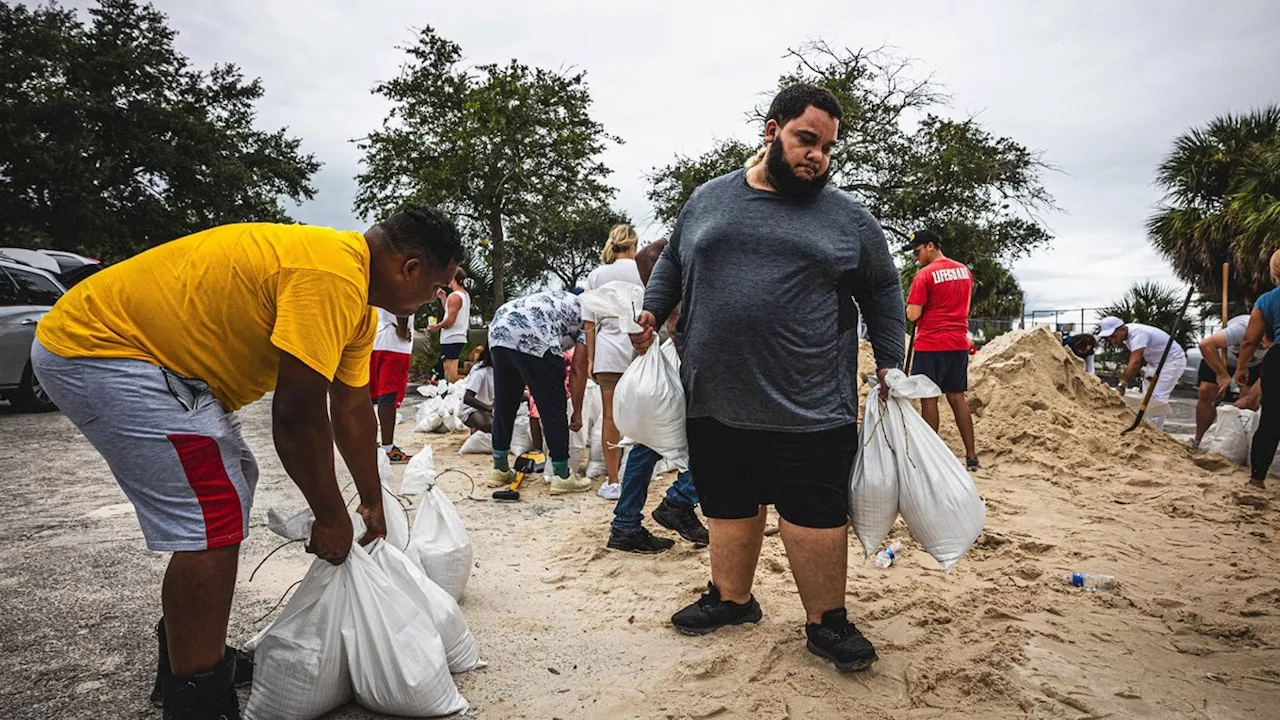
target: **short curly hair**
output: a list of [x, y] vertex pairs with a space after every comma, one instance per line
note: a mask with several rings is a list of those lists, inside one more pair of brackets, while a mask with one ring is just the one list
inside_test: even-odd
[[376, 225], [382, 232], [388, 244], [394, 251], [414, 257], [434, 267], [445, 268], [451, 263], [463, 262], [464, 254], [460, 234], [455, 223], [436, 208], [420, 203], [407, 203]]
[[808, 107], [813, 106], [828, 113], [837, 120], [842, 120], [843, 110], [837, 98], [830, 91], [812, 84], [796, 83], [781, 90], [772, 101], [766, 119], [776, 121], [781, 127], [791, 120], [803, 115]]

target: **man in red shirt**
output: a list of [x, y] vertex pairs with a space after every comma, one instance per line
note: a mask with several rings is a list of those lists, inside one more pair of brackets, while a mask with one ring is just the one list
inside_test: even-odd
[[[932, 231], [926, 229], [912, 234], [910, 241], [903, 249], [909, 251], [922, 267], [913, 280], [907, 300], [906, 313], [908, 320], [916, 324], [912, 373], [926, 375], [940, 387], [951, 407], [966, 451], [966, 466], [973, 471], [979, 467], [975, 446], [973, 424], [965, 396], [969, 355], [968, 317], [973, 283], [969, 269], [963, 264], [947, 258], [941, 250], [941, 239]], [[939, 428], [938, 398], [928, 398], [921, 401], [921, 414], [935, 431]]]

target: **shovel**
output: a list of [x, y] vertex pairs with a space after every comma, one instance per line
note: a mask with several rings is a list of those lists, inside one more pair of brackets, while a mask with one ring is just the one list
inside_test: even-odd
[[1122, 432], [1122, 435], [1127, 434], [1138, 428], [1147, 409], [1170, 351], [1171, 347], [1183, 321], [1194, 292], [1194, 286], [1188, 290], [1186, 298], [1173, 327], [1170, 333], [1170, 339], [1163, 352], [1154, 375], [1150, 380], [1148, 388], [1132, 425]]

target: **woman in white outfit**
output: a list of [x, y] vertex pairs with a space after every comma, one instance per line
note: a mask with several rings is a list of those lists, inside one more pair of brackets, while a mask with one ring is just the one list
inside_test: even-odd
[[[597, 492], [600, 497], [616, 501], [620, 495], [619, 470], [622, 452], [616, 446], [621, 438], [613, 418], [613, 400], [614, 390], [621, 376], [635, 356], [628, 334], [624, 333], [615, 318], [599, 318], [584, 307], [581, 314], [584, 321], [590, 373], [600, 387], [603, 407], [602, 439], [606, 465], [607, 479]], [[642, 285], [635, 259], [638, 249], [638, 237], [631, 225], [621, 224], [612, 228], [601, 254], [601, 258], [604, 264], [590, 273], [585, 287], [589, 290], [597, 289], [610, 282], [621, 281]]]

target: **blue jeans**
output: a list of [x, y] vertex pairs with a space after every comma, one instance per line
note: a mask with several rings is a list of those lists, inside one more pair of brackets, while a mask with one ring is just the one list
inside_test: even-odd
[[[657, 464], [661, 457], [658, 453], [643, 445], [637, 444], [631, 448], [622, 479], [621, 495], [615, 507], [615, 518], [612, 523], [612, 528], [623, 533], [631, 533], [640, 530], [644, 505], [647, 498], [650, 482]], [[698, 498], [691, 474], [687, 471], [679, 473], [677, 479], [667, 490], [666, 499], [673, 504], [691, 506], [698, 505]]]

